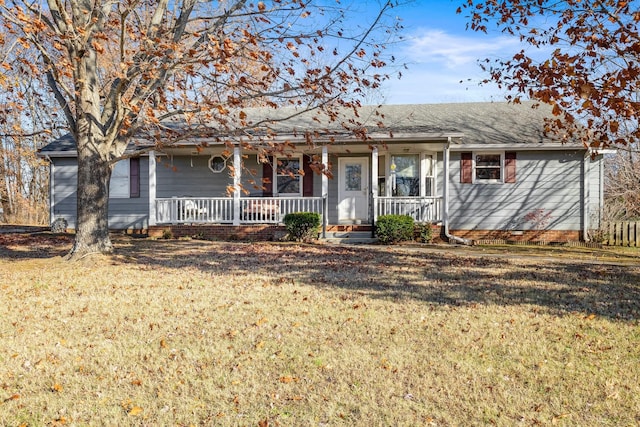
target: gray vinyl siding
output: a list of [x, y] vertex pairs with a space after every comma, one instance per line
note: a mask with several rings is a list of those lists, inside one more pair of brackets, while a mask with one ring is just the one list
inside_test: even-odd
[[183, 197], [227, 197], [227, 186], [234, 183], [229, 173], [230, 169], [226, 167], [221, 173], [213, 173], [208, 167], [209, 155], [200, 156], [164, 156], [156, 158], [156, 198]]
[[[200, 156], [165, 156], [157, 158], [156, 175], [156, 198], [183, 197], [229, 197], [233, 195], [227, 193], [227, 189], [233, 185], [233, 179], [230, 175], [230, 168], [228, 167], [220, 173], [213, 173], [208, 167], [209, 155]], [[257, 162], [256, 154], [249, 154], [243, 159], [242, 180], [242, 186], [249, 194], [242, 193], [242, 197], [253, 196], [262, 196], [263, 165]], [[313, 196], [321, 196], [322, 190], [322, 177], [317, 174], [313, 174]], [[227, 164], [232, 165], [231, 158]]]
[[[140, 198], [109, 198], [109, 227], [113, 229], [142, 229], [148, 227], [148, 207], [149, 203], [148, 180], [148, 158], [140, 158]], [[76, 225], [77, 203], [77, 162], [75, 158], [53, 158], [53, 182], [54, 186], [53, 197], [53, 216], [52, 221], [59, 218], [63, 218], [67, 221], [69, 228], [75, 229]]]
[[149, 208], [149, 188], [148, 184], [149, 166], [148, 157], [142, 157], [140, 160], [140, 197], [130, 198], [109, 198], [109, 227], [113, 229], [132, 229], [139, 230], [148, 228]]
[[[452, 152], [450, 159], [450, 228], [464, 230], [528, 230], [540, 228], [559, 230], [580, 230], [582, 222], [582, 203], [583, 181], [581, 175], [583, 158], [583, 151], [552, 151], [548, 152], [534, 151], [518, 151], [516, 163], [516, 184], [486, 183], [460, 184], [460, 152]], [[536, 223], [535, 216], [539, 218], [548, 214], [548, 220]], [[527, 220], [527, 215], [534, 218]], [[543, 215], [535, 215], [538, 211]]]
[[52, 214], [51, 223], [57, 219], [62, 219], [66, 220], [70, 228], [75, 228], [75, 220], [77, 212], [77, 162], [75, 158], [52, 158], [52, 179], [54, 187], [52, 193]]

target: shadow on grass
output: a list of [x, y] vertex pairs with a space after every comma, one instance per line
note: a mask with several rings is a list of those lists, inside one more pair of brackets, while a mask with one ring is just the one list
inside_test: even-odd
[[[144, 265], [160, 269], [193, 269], [214, 275], [235, 275], [264, 274], [267, 279], [280, 279], [322, 288], [342, 289], [370, 297], [400, 302], [410, 299], [436, 305], [462, 306], [478, 304], [493, 305], [531, 305], [558, 315], [573, 313], [593, 314], [613, 319], [640, 320], [640, 265], [620, 265], [572, 260], [559, 249], [536, 254], [550, 254], [544, 258], [532, 256], [519, 250], [514, 254], [505, 249], [491, 254], [481, 248], [457, 249], [453, 247], [423, 247], [419, 248], [311, 245], [259, 243], [254, 244], [167, 240], [159, 241], [113, 236], [117, 251], [113, 258], [115, 263]], [[47, 258], [66, 255], [72, 244], [73, 235], [44, 233], [0, 233], [0, 257], [10, 259]]]
[[125, 263], [136, 263], [168, 268], [191, 268], [217, 275], [224, 274], [242, 275], [257, 273], [319, 287], [344, 289], [368, 296], [401, 302], [408, 298], [432, 304], [459, 306], [476, 304], [519, 305], [537, 306], [557, 315], [576, 313], [593, 314], [619, 320], [640, 319], [640, 265], [626, 266], [561, 259], [554, 260], [523, 256], [514, 258], [498, 254], [484, 254], [478, 251], [457, 253], [454, 249], [448, 250], [425, 248], [406, 250], [402, 248], [317, 245], [217, 243], [190, 241], [164, 241], [124, 240], [119, 243], [119, 254], [116, 258]]
[[50, 258], [64, 256], [69, 252], [73, 243], [73, 235], [61, 233], [53, 233], [46, 231], [36, 231], [20, 229], [18, 232], [0, 232], [0, 258], [17, 260], [21, 259]]

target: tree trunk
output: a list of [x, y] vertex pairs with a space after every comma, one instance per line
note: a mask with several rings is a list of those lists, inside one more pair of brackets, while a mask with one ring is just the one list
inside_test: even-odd
[[68, 255], [68, 259], [79, 259], [89, 254], [96, 253], [111, 253], [113, 249], [109, 235], [108, 218], [109, 185], [112, 169], [110, 164], [97, 152], [92, 149], [96, 144], [83, 143], [78, 141], [77, 207], [75, 243]]

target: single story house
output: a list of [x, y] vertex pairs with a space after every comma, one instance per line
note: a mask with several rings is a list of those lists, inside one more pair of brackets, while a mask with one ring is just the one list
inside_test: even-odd
[[[279, 225], [287, 212], [314, 211], [322, 214], [325, 227], [373, 225], [379, 216], [392, 213], [411, 215], [415, 220], [440, 226], [442, 237], [453, 241], [497, 239], [560, 241], [588, 240], [588, 231], [599, 227], [603, 201], [603, 159], [581, 144], [564, 144], [544, 133], [544, 117], [550, 114], [548, 107], [532, 108], [532, 104], [486, 103], [457, 103], [425, 105], [385, 105], [377, 107], [381, 115], [374, 115], [374, 107], [363, 107], [359, 117], [371, 117], [367, 142], [342, 132], [325, 137], [320, 134], [310, 143], [305, 134], [319, 125], [307, 113], [281, 123], [272, 144], [285, 143], [290, 147], [289, 156], [265, 155], [245, 142], [226, 145], [218, 140], [188, 141], [118, 162], [112, 175], [109, 206], [110, 228], [143, 231], [171, 227], [174, 233], [182, 228], [187, 234], [228, 235], [235, 230], [269, 230]], [[72, 138], [67, 136], [52, 142], [40, 150], [40, 155], [50, 161], [50, 221], [62, 218], [74, 229], [76, 212], [76, 148]], [[327, 174], [314, 174], [309, 165], [312, 161], [331, 172]], [[256, 109], [267, 119], [286, 110]]]

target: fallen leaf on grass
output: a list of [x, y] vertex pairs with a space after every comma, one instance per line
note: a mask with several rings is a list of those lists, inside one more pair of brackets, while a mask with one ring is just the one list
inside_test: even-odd
[[66, 425], [68, 421], [66, 417], [62, 416], [54, 420], [53, 421], [50, 425], [55, 426], [62, 425]]
[[279, 380], [281, 383], [285, 383], [298, 382], [299, 380], [299, 378], [290, 376], [281, 376]]
[[18, 394], [16, 393], [9, 397], [5, 399], [4, 399], [3, 403], [10, 402], [8, 401], [16, 400], [20, 398], [20, 394]]
[[140, 415], [143, 411], [143, 409], [142, 408], [138, 406], [135, 406], [131, 408], [128, 413], [129, 416], [135, 416]]
[[264, 324], [268, 322], [268, 319], [264, 317], [255, 322], [254, 325], [257, 327], [259, 327]]
[[560, 419], [567, 417], [571, 415], [570, 413], [563, 413], [565, 414], [560, 414], [553, 417], [552, 422], [553, 425], [556, 425]]

